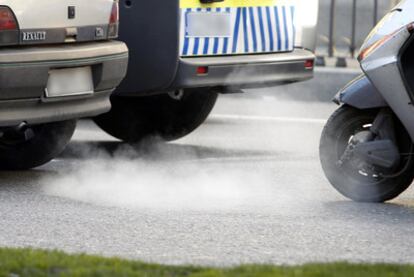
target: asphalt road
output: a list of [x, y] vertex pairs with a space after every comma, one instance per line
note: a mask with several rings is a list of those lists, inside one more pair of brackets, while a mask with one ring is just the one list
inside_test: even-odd
[[413, 262], [414, 191], [410, 190], [395, 201], [387, 204], [359, 204], [348, 201], [331, 188], [321, 172], [317, 152], [319, 136], [324, 121], [335, 107], [329, 103], [282, 101], [268, 93], [222, 96], [212, 116], [203, 127], [185, 139], [171, 144], [154, 143], [140, 148], [128, 147], [104, 134], [88, 121], [81, 122], [73, 142], [60, 158], [45, 166], [33, 171], [0, 173], [0, 246], [45, 248], [122, 257], [172, 264], [231, 265], [242, 263], [264, 263], [285, 264], [344, 260], [374, 262]]

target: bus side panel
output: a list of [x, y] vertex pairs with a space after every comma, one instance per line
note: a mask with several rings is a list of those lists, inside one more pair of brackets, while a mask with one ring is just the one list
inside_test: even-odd
[[120, 0], [120, 34], [119, 39], [127, 43], [130, 51], [129, 69], [126, 77], [115, 93], [126, 95], [133, 95], [140, 92], [151, 92], [166, 89], [173, 82], [178, 67], [179, 37], [179, 0]]

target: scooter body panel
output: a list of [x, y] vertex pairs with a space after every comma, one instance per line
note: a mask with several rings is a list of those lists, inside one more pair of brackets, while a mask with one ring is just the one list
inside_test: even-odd
[[408, 40], [411, 34], [406, 28], [402, 28], [399, 32], [395, 33], [390, 40], [366, 59], [361, 62], [361, 67], [371, 82], [375, 86], [386, 102], [396, 115], [405, 127], [411, 138], [414, 142], [414, 107], [401, 73], [399, 63], [400, 51]]
[[408, 24], [413, 22], [413, 15], [412, 13], [414, 9], [414, 1], [409, 0], [407, 1], [402, 1], [396, 6], [387, 14], [383, 18], [377, 25], [370, 33], [364, 42], [361, 48], [363, 49], [373, 44], [383, 37], [391, 34], [395, 31], [402, 27], [406, 26]]
[[353, 80], [339, 92], [335, 97], [334, 101], [339, 104], [342, 103], [360, 109], [368, 109], [386, 107], [389, 106], [380, 93], [376, 88], [366, 76], [367, 75], [362, 74]]
[[[414, 0], [402, 0], [399, 5], [386, 15], [370, 34], [361, 49], [359, 60], [364, 74], [349, 84], [340, 92], [335, 100], [362, 109], [377, 108], [373, 110], [358, 110], [341, 107], [331, 118], [326, 125], [321, 138], [320, 151], [322, 167], [328, 179], [335, 188], [345, 196], [359, 202], [384, 202], [395, 198], [412, 184], [414, 164], [412, 156], [401, 153], [412, 153], [414, 137], [414, 83], [410, 80], [414, 73], [414, 38], [414, 25], [410, 24], [414, 19]], [[406, 130], [407, 134], [403, 130], [401, 123]]]

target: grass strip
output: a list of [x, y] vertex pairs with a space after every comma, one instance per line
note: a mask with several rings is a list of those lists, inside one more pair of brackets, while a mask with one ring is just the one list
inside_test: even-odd
[[0, 276], [14, 277], [17, 276], [141, 276], [150, 277], [154, 276], [177, 277], [222, 277], [226, 276], [235, 277], [245, 277], [256, 276], [260, 277], [299, 276], [336, 276], [340, 277], [361, 276], [373, 276], [377, 277], [385, 276], [389, 277], [398, 276], [414, 276], [414, 266], [410, 265], [376, 264], [357, 264], [341, 263], [319, 264], [311, 264], [300, 266], [274, 266], [248, 265], [231, 268], [216, 268], [185, 266], [169, 266], [145, 263], [114, 258], [105, 258], [87, 255], [70, 255], [57, 251], [47, 251], [28, 249], [18, 249], [0, 248]]

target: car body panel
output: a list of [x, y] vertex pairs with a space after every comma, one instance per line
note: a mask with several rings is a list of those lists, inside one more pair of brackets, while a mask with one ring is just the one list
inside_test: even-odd
[[[217, 91], [223, 91], [227, 93], [237, 92], [245, 88], [256, 88], [272, 86], [288, 83], [307, 80], [313, 78], [313, 68], [310, 69], [305, 67], [305, 60], [310, 60], [314, 59], [313, 53], [304, 49], [295, 49], [291, 52], [265, 54], [257, 55], [248, 55], [195, 57], [182, 59], [174, 82], [171, 86], [171, 89], [206, 87], [212, 87], [217, 89]], [[208, 74], [197, 74], [197, 67], [208, 67]]]
[[[54, 45], [48, 46], [28, 47], [14, 47], [0, 52], [0, 100], [6, 100], [32, 98], [42, 99], [48, 80], [51, 70], [55, 69], [70, 68], [76, 68], [90, 66], [94, 77], [94, 91], [97, 92], [104, 90], [114, 89], [122, 79], [126, 72], [128, 54], [126, 46], [123, 43], [114, 41], [106, 42], [94, 42], [82, 44], [71, 44], [59, 46]], [[105, 74], [109, 69], [112, 74]]]
[[[307, 76], [303, 80], [307, 79], [313, 75], [302, 66], [301, 73], [296, 75], [297, 66], [288, 67], [293, 70], [291, 75], [287, 74], [286, 67], [280, 67], [281, 62], [289, 63], [289, 55], [286, 60], [286, 54], [291, 54], [292, 62], [297, 65], [297, 53], [293, 53], [295, 49], [309, 49], [302, 55], [302, 65], [306, 59], [314, 59], [312, 52], [315, 42], [316, 22], [318, 10], [318, 0], [279, 0], [277, 6], [295, 6], [295, 18], [295, 43], [289, 42], [288, 51], [269, 53], [257, 53], [230, 55], [215, 54], [183, 57], [182, 54], [184, 43], [181, 33], [185, 19], [182, 15], [184, 9], [189, 9], [188, 5], [182, 5], [189, 1], [172, 0], [168, 1], [160, 0], [149, 0], [137, 2], [125, 0], [120, 0], [120, 40], [125, 41], [130, 49], [130, 61], [127, 76], [115, 92], [120, 95], [139, 96], [169, 92], [176, 89], [181, 84], [185, 84], [191, 87], [202, 84], [210, 86], [223, 86], [225, 83], [214, 83], [229, 79], [230, 74], [244, 65], [238, 57], [248, 57], [249, 62], [259, 66], [256, 61], [261, 61], [261, 55], [271, 55], [272, 62], [262, 66], [270, 73], [265, 79], [269, 81], [271, 72], [278, 83], [298, 81], [297, 75]], [[203, 76], [198, 80], [194, 68], [194, 58], [200, 58], [199, 62], [206, 65], [206, 58], [211, 58], [210, 66], [216, 66], [216, 60], [227, 57], [226, 73], [220, 77], [209, 80], [209, 76]], [[203, 4], [198, 0], [191, 2], [189, 6], [198, 9], [219, 9], [233, 8], [237, 9], [248, 3], [253, 3], [257, 7], [259, 3], [275, 3], [275, 0], [264, 0], [256, 2], [245, 0], [226, 0], [219, 3]], [[209, 41], [208, 51], [214, 51], [215, 38]], [[250, 78], [246, 84], [250, 87], [255, 87], [254, 79]], [[255, 86], [264, 86], [259, 77]], [[218, 44], [218, 50], [225, 43], [219, 39]], [[298, 17], [303, 14], [307, 8], [309, 12], [308, 16]], [[134, 28], [130, 26], [143, 26], [143, 28]], [[199, 45], [199, 49], [204, 49], [205, 45]], [[197, 82], [190, 84], [191, 80], [197, 80]], [[282, 74], [284, 78], [280, 78], [278, 74]], [[306, 30], [299, 27], [306, 26]], [[259, 49], [261, 44], [256, 44]], [[202, 43], [206, 42], [204, 37]], [[187, 76], [182, 75], [191, 73]]]
[[[240, 3], [241, 6], [235, 5], [235, 1], [226, 1], [219, 7], [200, 7], [200, 4], [192, 1], [182, 1], [181, 6], [180, 47], [180, 55], [184, 57], [193, 56], [220, 55], [252, 54], [259, 53], [288, 52], [293, 51], [295, 40], [295, 27], [294, 23], [295, 9], [295, 5], [291, 4], [280, 5], [277, 0], [271, 1], [259, 1]], [[192, 27], [197, 25], [197, 18], [204, 19], [208, 25], [213, 25], [213, 23], [221, 17], [223, 22], [222, 26], [217, 26], [215, 32], [207, 32], [207, 30], [211, 30], [213, 26], [202, 26]], [[185, 5], [185, 2], [193, 5]], [[222, 29], [228, 29], [223, 32]]]
[[[114, 0], [61, 0], [57, 1], [43, 0], [3, 0], [0, 5], [10, 7], [14, 13], [21, 29], [45, 29], [69, 27], [73, 27], [88, 26], [108, 24]], [[71, 19], [68, 18], [68, 6], [72, 6], [76, 7], [76, 14], [75, 18]]]
[[[179, 44], [178, 40], [179, 36], [179, 4], [178, 0], [151, 0], [135, 1], [120, 0], [120, 20], [119, 39], [127, 43], [130, 53], [130, 59], [128, 71], [126, 77], [117, 90], [132, 94], [149, 91], [161, 91], [167, 89], [174, 79], [178, 68], [179, 60]], [[140, 26], [139, 28], [130, 26]]]

